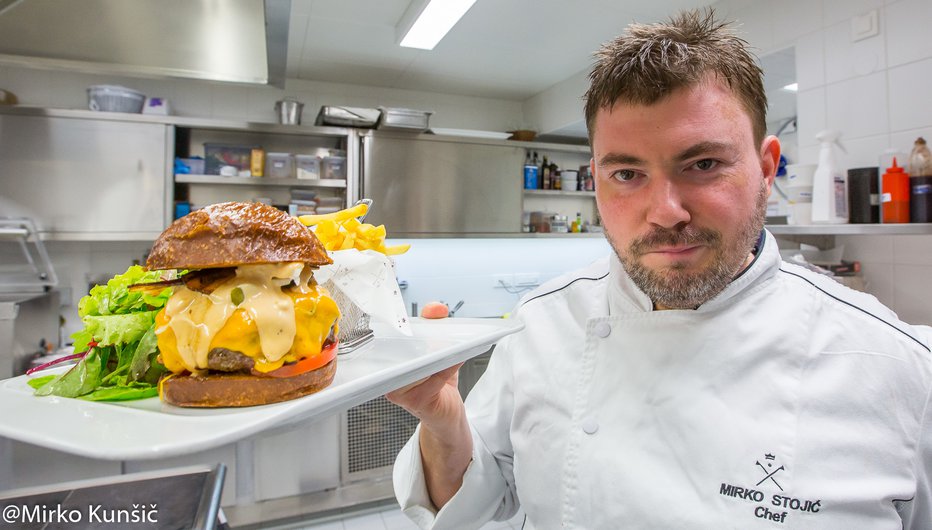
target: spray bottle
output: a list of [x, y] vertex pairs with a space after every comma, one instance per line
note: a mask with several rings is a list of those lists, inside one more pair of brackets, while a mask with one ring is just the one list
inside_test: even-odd
[[836, 131], [825, 130], [815, 135], [821, 144], [818, 166], [813, 177], [812, 206], [812, 223], [818, 223], [839, 224], [848, 222], [847, 175], [840, 165], [837, 154], [836, 149], [844, 150], [839, 141], [840, 134]]

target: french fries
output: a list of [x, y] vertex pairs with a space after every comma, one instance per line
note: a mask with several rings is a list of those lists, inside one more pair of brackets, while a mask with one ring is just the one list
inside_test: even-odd
[[389, 246], [385, 246], [386, 230], [384, 225], [374, 226], [367, 223], [361, 223], [357, 218], [365, 215], [368, 211], [368, 204], [362, 203], [349, 208], [328, 214], [312, 215], [303, 215], [298, 217], [299, 221], [313, 230], [326, 249], [331, 251], [352, 249], [363, 250], [374, 250], [389, 255], [395, 255], [402, 254], [410, 248], [410, 244], [405, 244]]

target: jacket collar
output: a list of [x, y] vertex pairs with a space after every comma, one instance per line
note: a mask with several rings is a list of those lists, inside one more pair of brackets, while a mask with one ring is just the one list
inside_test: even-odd
[[[710, 311], [731, 303], [734, 298], [773, 277], [779, 269], [781, 260], [776, 240], [769, 231], [764, 230], [764, 236], [759, 244], [759, 249], [751, 264], [742, 272], [718, 295], [698, 308], [700, 312]], [[637, 287], [625, 271], [617, 256], [613, 254], [610, 259], [610, 267], [609, 310], [611, 315], [653, 311], [653, 304], [646, 294]]]

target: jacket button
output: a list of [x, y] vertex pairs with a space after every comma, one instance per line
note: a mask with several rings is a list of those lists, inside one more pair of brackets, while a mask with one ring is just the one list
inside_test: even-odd
[[611, 333], [611, 325], [605, 322], [600, 322], [595, 325], [593, 330], [596, 335], [601, 338], [607, 338]]
[[589, 418], [583, 421], [582, 426], [583, 431], [587, 434], [593, 434], [598, 431], [599, 426], [597, 421], [591, 418]]

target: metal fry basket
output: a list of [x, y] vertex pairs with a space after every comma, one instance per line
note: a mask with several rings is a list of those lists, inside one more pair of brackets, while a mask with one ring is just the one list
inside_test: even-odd
[[326, 289], [339, 307], [341, 314], [338, 325], [339, 329], [338, 336], [339, 343], [338, 348], [338, 355], [349, 353], [361, 347], [374, 339], [374, 334], [370, 327], [370, 315], [365, 312], [347, 296], [343, 292], [333, 281], [329, 280], [321, 285]]

